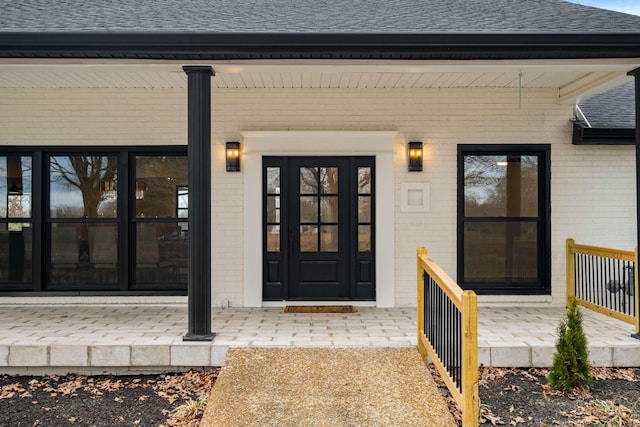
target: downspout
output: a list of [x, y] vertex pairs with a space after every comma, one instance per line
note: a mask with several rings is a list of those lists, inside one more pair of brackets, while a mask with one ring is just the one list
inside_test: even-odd
[[[627, 73], [635, 78], [635, 132], [636, 154], [636, 198], [637, 220], [637, 241], [636, 239], [637, 248], [640, 248], [640, 68], [637, 68]], [[636, 319], [636, 329], [635, 334], [632, 334], [633, 337], [640, 339], [640, 313], [638, 313], [639, 308], [636, 303], [635, 311]], [[636, 302], [638, 301], [637, 289], [638, 277], [639, 274], [637, 270], [640, 270], [636, 264], [636, 271], [634, 275], [635, 279], [636, 290], [635, 294]]]

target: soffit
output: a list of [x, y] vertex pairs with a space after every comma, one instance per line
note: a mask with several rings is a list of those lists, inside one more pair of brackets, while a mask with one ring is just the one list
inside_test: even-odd
[[[309, 62], [275, 63], [247, 62], [211, 64], [217, 74], [211, 79], [212, 87], [220, 89], [410, 89], [457, 88], [557, 88], [561, 101], [571, 101], [597, 88], [607, 88], [626, 79], [626, 72], [640, 65], [639, 59], [614, 62], [601, 60], [588, 62], [572, 61], [503, 61], [461, 62], [449, 61], [435, 62], [359, 63], [343, 63], [327, 62], [318, 64]], [[32, 61], [6, 60], [0, 63], [0, 88], [41, 89], [74, 88], [176, 88], [183, 89], [187, 87], [187, 79], [179, 64], [169, 62], [145, 63], [112, 62], [94, 63], [69, 62], [51, 63], [39, 63]], [[195, 61], [188, 65], [206, 65]]]

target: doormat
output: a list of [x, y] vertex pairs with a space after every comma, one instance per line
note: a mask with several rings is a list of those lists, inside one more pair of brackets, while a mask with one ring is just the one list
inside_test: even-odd
[[287, 305], [284, 309], [284, 313], [354, 313], [357, 311], [354, 306], [350, 305], [338, 305], [316, 306], [291, 306]]

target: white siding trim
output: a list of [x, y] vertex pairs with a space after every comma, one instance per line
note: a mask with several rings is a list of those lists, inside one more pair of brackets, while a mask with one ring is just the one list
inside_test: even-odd
[[240, 132], [243, 138], [244, 174], [244, 279], [243, 306], [248, 307], [262, 307], [262, 301], [262, 165], [262, 156], [267, 155], [366, 155], [375, 156], [376, 177], [376, 306], [381, 307], [393, 307], [395, 303], [395, 227], [388, 224], [395, 224], [394, 197], [394, 139], [397, 132], [393, 131], [271, 131], [257, 132]]

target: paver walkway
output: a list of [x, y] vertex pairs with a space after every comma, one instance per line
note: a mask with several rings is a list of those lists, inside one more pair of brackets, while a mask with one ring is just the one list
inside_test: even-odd
[[[243, 347], [416, 347], [416, 308], [378, 308], [358, 307], [358, 312], [350, 314], [287, 314], [280, 308], [233, 308], [212, 310], [212, 326], [217, 335], [212, 342], [186, 342], [182, 340], [187, 328], [187, 308], [185, 304], [147, 305], [10, 305], [0, 306], [0, 372], [17, 373], [60, 372], [121, 372], [164, 371], [184, 367], [222, 366], [228, 348]], [[549, 366], [553, 356], [557, 324], [567, 311], [562, 308], [538, 307], [481, 307], [479, 315], [479, 362], [484, 365], [503, 366]], [[589, 342], [591, 362], [601, 366], [640, 366], [640, 340], [631, 338], [632, 326], [587, 310], [583, 310], [585, 328]]]
[[409, 426], [452, 427], [456, 424], [417, 350], [408, 348], [398, 349], [371, 349], [291, 348], [287, 349], [235, 348], [228, 351], [227, 358], [209, 398], [201, 426], [367, 426]]

